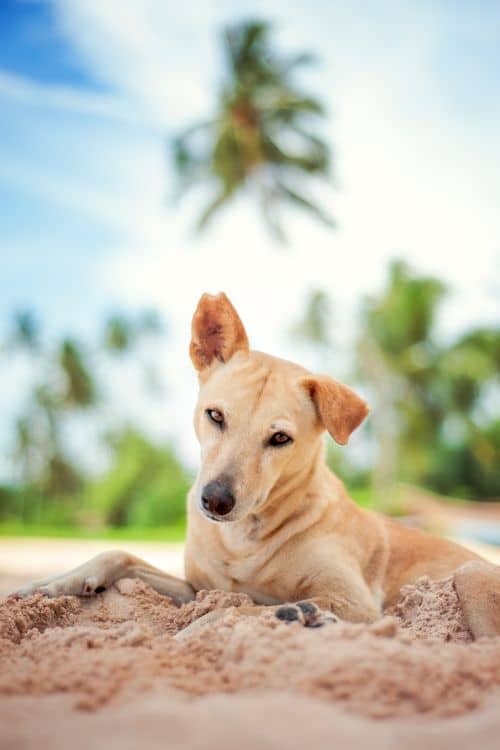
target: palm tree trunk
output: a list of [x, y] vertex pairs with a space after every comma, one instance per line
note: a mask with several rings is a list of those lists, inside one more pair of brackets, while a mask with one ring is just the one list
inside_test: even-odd
[[373, 388], [375, 397], [375, 407], [371, 413], [371, 418], [377, 447], [375, 464], [373, 470], [373, 486], [376, 497], [384, 504], [388, 501], [394, 487], [397, 475], [398, 453], [398, 433], [395, 403], [399, 387], [398, 382], [385, 363], [383, 356], [373, 338], [366, 335], [360, 343], [360, 354], [363, 369]]

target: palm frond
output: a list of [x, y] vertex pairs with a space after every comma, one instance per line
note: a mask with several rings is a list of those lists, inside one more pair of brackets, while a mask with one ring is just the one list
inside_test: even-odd
[[285, 244], [286, 237], [278, 211], [278, 207], [279, 197], [275, 190], [271, 190], [270, 188], [264, 187], [261, 192], [260, 209], [265, 222], [272, 236], [281, 244]]
[[321, 102], [315, 97], [309, 97], [297, 94], [290, 91], [283, 90], [274, 92], [272, 97], [268, 95], [267, 103], [264, 97], [261, 106], [262, 115], [269, 120], [274, 121], [290, 121], [299, 117], [307, 115], [324, 115], [324, 108]]
[[[211, 121], [196, 124], [173, 140], [172, 151], [174, 164], [182, 190], [195, 184], [215, 182], [218, 188], [215, 196], [204, 210], [197, 224], [198, 230], [204, 229], [216, 212], [249, 183], [257, 187], [262, 215], [273, 236], [283, 241], [284, 235], [279, 219], [278, 208], [285, 201], [306, 209], [325, 224], [332, 226], [331, 218], [306, 197], [288, 186], [304, 176], [328, 176], [330, 167], [328, 144], [312, 129], [313, 119], [324, 116], [325, 110], [320, 99], [296, 86], [292, 76], [296, 69], [314, 62], [314, 55], [307, 52], [288, 56], [276, 53], [271, 42], [271, 24], [257, 19], [230, 26], [223, 32], [223, 49], [226, 65], [226, 74], [219, 92], [216, 117]], [[271, 182], [266, 181], [271, 174]]]
[[306, 66], [316, 64], [318, 59], [314, 53], [304, 52], [292, 56], [285, 60], [281, 66], [281, 74], [285, 77], [297, 68]]
[[62, 343], [59, 354], [59, 365], [64, 377], [65, 383], [63, 397], [63, 403], [84, 408], [91, 406], [96, 402], [97, 396], [95, 384], [90, 369], [86, 363], [83, 351], [75, 341], [70, 339], [65, 339]]
[[232, 196], [233, 191], [223, 190], [213, 198], [204, 210], [198, 219], [196, 227], [197, 231], [201, 231], [205, 229], [215, 214]]
[[275, 167], [292, 168], [300, 172], [306, 172], [310, 174], [327, 174], [329, 165], [328, 158], [328, 153], [319, 149], [311, 149], [307, 152], [299, 153], [291, 153], [284, 151], [272, 138], [267, 138], [263, 141], [262, 148], [268, 162], [272, 163]]
[[298, 193], [281, 182], [278, 183], [278, 186], [280, 191], [287, 199], [289, 201], [300, 207], [310, 213], [328, 227], [333, 228], [335, 225], [334, 219], [321, 208], [315, 204], [312, 200]]

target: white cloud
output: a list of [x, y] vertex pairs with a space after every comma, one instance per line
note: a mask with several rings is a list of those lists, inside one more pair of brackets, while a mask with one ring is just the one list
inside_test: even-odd
[[94, 117], [110, 119], [126, 122], [144, 121], [143, 116], [117, 97], [104, 94], [98, 94], [76, 89], [70, 86], [40, 83], [24, 76], [2, 70], [0, 70], [0, 99], [6, 99], [51, 110], [69, 112]]
[[[194, 55], [191, 40], [185, 37], [186, 29], [182, 22], [185, 8], [172, 4], [145, 0], [139, 3], [132, 0], [109, 0], [103, 2], [72, 0], [56, 0], [61, 28], [71, 39], [77, 52], [98, 77], [125, 93], [158, 122], [164, 125], [180, 121], [198, 107], [201, 113], [210, 100], [204, 73], [213, 45], [211, 40], [198, 38]], [[196, 24], [202, 23], [204, 4], [197, 3]]]

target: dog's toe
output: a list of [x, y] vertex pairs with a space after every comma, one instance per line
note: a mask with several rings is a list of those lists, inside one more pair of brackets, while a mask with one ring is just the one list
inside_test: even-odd
[[320, 612], [319, 608], [313, 602], [307, 601], [301, 601], [297, 602], [297, 606], [301, 611], [304, 617], [306, 625], [311, 621], [317, 618]]
[[279, 607], [276, 611], [275, 615], [280, 621], [287, 622], [300, 621], [301, 617], [301, 613], [297, 606], [291, 605], [287, 605]]
[[95, 576], [91, 576], [84, 579], [82, 583], [81, 594], [83, 596], [91, 596], [97, 593], [97, 589], [99, 588], [99, 584], [97, 579]]
[[336, 624], [338, 621], [337, 617], [331, 613], [319, 610], [316, 614], [312, 616], [307, 618], [305, 625], [310, 628], [318, 628], [322, 627], [326, 625]]
[[326, 624], [333, 624], [339, 621], [333, 613], [320, 610], [317, 605], [310, 601], [302, 601], [297, 603], [297, 607], [299, 607], [303, 614], [306, 627], [317, 628], [322, 627]]
[[300, 622], [304, 627], [315, 628], [322, 627], [327, 624], [333, 624], [339, 621], [331, 612], [324, 612], [317, 607], [313, 602], [305, 601], [301, 601], [296, 604], [284, 605], [278, 608], [275, 612], [276, 618], [285, 623]]

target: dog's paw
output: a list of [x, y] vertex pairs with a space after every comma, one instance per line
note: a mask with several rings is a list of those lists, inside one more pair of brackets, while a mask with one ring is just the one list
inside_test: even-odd
[[53, 598], [72, 595], [86, 597], [100, 593], [106, 589], [96, 576], [83, 577], [67, 574], [47, 580], [34, 582], [9, 594], [13, 598], [24, 598], [36, 594], [41, 594], [46, 597]]
[[285, 623], [289, 623], [298, 622], [305, 627], [312, 628], [318, 628], [330, 624], [334, 624], [339, 622], [334, 614], [320, 610], [314, 602], [306, 601], [302, 601], [295, 604], [289, 604], [278, 607], [275, 612], [275, 617], [279, 620]]

